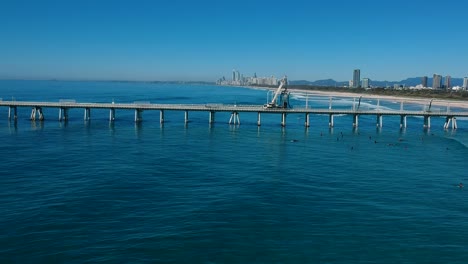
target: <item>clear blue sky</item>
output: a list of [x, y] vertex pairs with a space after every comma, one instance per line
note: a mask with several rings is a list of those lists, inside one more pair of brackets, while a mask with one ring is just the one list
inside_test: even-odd
[[77, 0], [37, 1], [1, 0], [0, 7], [0, 78], [31, 79], [93, 79], [144, 80], [198, 80], [213, 81], [222, 76], [230, 77], [233, 68], [250, 77], [255, 72], [260, 76], [281, 76], [285, 74], [292, 80], [313, 80], [331, 78], [340, 81], [352, 79], [352, 69], [361, 68], [361, 76], [377, 80], [398, 80], [437, 73], [454, 77], [468, 76], [468, 1], [456, 0], [437, 1], [403, 0], [381, 1], [373, 0], [273, 1], [235, 0], [231, 1], [215, 0], [182, 1], [178, 0], [131, 1]]

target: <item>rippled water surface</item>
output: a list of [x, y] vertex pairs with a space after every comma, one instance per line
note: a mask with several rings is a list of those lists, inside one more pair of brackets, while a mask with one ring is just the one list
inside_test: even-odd
[[[468, 258], [468, 193], [459, 183], [468, 181], [466, 170], [468, 120], [459, 120], [457, 131], [442, 129], [443, 119], [433, 119], [430, 131], [422, 129], [422, 118], [408, 117], [408, 129], [399, 130], [399, 117], [384, 117], [383, 129], [375, 129], [375, 117], [361, 117], [358, 129], [353, 130], [351, 116], [336, 116], [334, 129], [328, 129], [328, 116], [311, 116], [311, 128], [304, 129], [304, 116], [289, 115], [286, 128], [280, 128], [280, 115], [262, 115], [262, 127], [256, 127], [256, 114], [240, 114], [241, 126], [228, 125], [229, 113], [216, 115], [216, 122], [209, 126], [207, 113], [190, 113], [190, 124], [184, 125], [184, 112], [166, 112], [165, 125], [159, 125], [159, 112], [145, 111], [141, 124], [134, 124], [132, 111], [116, 111], [117, 121], [109, 123], [107, 110], [92, 111], [92, 121], [84, 122], [82, 109], [71, 109], [69, 122], [58, 122], [58, 109], [44, 109], [46, 121], [29, 122], [30, 109], [20, 109], [18, 122], [7, 122], [8, 108], [0, 108], [0, 262], [5, 263], [240, 263], [466, 263]], [[3, 99], [55, 101], [72, 98], [78, 102], [118, 102], [187, 103], [264, 104], [266, 91], [212, 86], [153, 84], [149, 83], [0, 81], [0, 95]], [[308, 98], [311, 107], [328, 107], [328, 98]], [[337, 106], [351, 107], [352, 99], [336, 99]], [[305, 105], [305, 99], [298, 95], [291, 103], [296, 106]], [[380, 102], [382, 108], [399, 109], [399, 104]], [[374, 107], [377, 102], [368, 100], [365, 107]]]

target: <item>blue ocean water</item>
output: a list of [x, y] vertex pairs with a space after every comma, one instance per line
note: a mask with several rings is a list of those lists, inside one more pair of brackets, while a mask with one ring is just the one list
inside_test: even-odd
[[[17, 123], [7, 121], [8, 108], [0, 108], [0, 263], [372, 263], [466, 263], [468, 259], [468, 189], [458, 187], [459, 182], [468, 182], [465, 161], [468, 151], [468, 121], [459, 119], [457, 130], [442, 130], [444, 119], [433, 119], [431, 130], [423, 130], [422, 119], [409, 116], [407, 129], [399, 130], [399, 117], [384, 117], [384, 127], [376, 130], [374, 117], [360, 117], [359, 128], [353, 130], [351, 116], [336, 116], [334, 129], [328, 129], [328, 116], [311, 116], [311, 128], [305, 129], [303, 115], [289, 115], [286, 128], [281, 128], [279, 115], [262, 115], [262, 127], [256, 127], [256, 114], [240, 114], [241, 125], [228, 125], [229, 114], [217, 113], [215, 124], [209, 125], [207, 113], [189, 113], [190, 124], [184, 125], [184, 112], [166, 112], [164, 125], [159, 124], [159, 111], [145, 111], [142, 123], [135, 124], [132, 111], [116, 111], [116, 122], [109, 123], [107, 110], [93, 110], [90, 122], [83, 121], [83, 110], [71, 109], [69, 122], [58, 122], [58, 109], [44, 109], [46, 121], [29, 121], [30, 109], [20, 109]], [[119, 82], [4, 81], [0, 81], [0, 96], [3, 100], [50, 101], [73, 99], [79, 102], [121, 102], [148, 101], [152, 103], [186, 103], [263, 104], [266, 100], [266, 91], [232, 87]], [[308, 107], [328, 107], [329, 98], [307, 97]], [[334, 98], [333, 107], [352, 107], [353, 98]], [[306, 105], [303, 94], [295, 94], [291, 103], [297, 106]], [[400, 103], [380, 101], [380, 107], [399, 109]], [[376, 108], [376, 100], [363, 99], [361, 107]], [[417, 105], [404, 105], [418, 110]]]

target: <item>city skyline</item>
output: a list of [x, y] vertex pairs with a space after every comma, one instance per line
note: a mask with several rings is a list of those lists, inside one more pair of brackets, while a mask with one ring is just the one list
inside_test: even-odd
[[[455, 85], [452, 81], [451, 75], [446, 75], [444, 78], [441, 74], [434, 73], [432, 78], [429, 79], [427, 75], [419, 77], [407, 77], [406, 79], [389, 81], [387, 80], [372, 80], [366, 77], [361, 78], [360, 74], [361, 70], [359, 69], [354, 69], [352, 73], [352, 78], [348, 82], [344, 81], [338, 81], [333, 79], [307, 80], [289, 80], [296, 84], [303, 85], [328, 86], [337, 86], [349, 88], [368, 88], [385, 87], [389, 88], [392, 84], [394, 88], [407, 88], [422, 89], [426, 88], [439, 89], [468, 90], [468, 77], [454, 77]], [[239, 70], [233, 69], [232, 72], [232, 78], [230, 79], [225, 76], [219, 78], [214, 82], [218, 85], [239, 86], [255, 86], [262, 85], [273, 86], [278, 85], [280, 79], [276, 78], [273, 74], [268, 77], [258, 77], [255, 71], [252, 76], [241, 74]], [[420, 79], [416, 84], [414, 79]], [[429, 86], [429, 80], [431, 81], [431, 85]]]
[[[287, 76], [292, 80], [308, 80], [333, 79], [343, 81], [350, 80], [349, 72], [355, 69], [361, 69], [360, 75], [373, 80], [401, 80], [409, 76], [425, 76], [436, 72], [462, 78], [468, 76], [468, 69], [464, 62], [468, 60], [464, 45], [468, 40], [464, 30], [466, 22], [463, 13], [455, 13], [448, 19], [439, 19], [429, 16], [440, 2], [430, 1], [394, 1], [386, 3], [359, 1], [336, 1], [324, 3], [312, 3], [293, 1], [285, 5], [277, 5], [264, 1], [238, 1], [234, 11], [230, 3], [206, 1], [193, 3], [189, 1], [167, 2], [140, 1], [136, 4], [129, 1], [81, 1], [61, 2], [47, 1], [29, 2], [12, 1], [2, 4], [0, 11], [0, 27], [2, 34], [0, 45], [0, 79], [130, 80], [151, 81], [155, 80], [212, 81], [218, 79], [221, 73], [230, 71], [234, 68], [264, 76]], [[467, 10], [468, 4], [462, 1], [448, 1], [449, 5], [455, 10]], [[430, 41], [435, 31], [451, 37], [446, 42]], [[367, 16], [354, 16], [356, 10]]]

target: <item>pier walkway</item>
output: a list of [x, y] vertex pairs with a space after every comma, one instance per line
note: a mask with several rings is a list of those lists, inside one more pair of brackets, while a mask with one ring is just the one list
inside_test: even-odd
[[290, 114], [301, 114], [305, 115], [305, 126], [310, 127], [309, 115], [329, 115], [329, 126], [333, 127], [334, 123], [333, 119], [335, 115], [349, 115], [353, 116], [353, 126], [357, 128], [358, 124], [359, 116], [370, 115], [376, 116], [376, 126], [382, 127], [383, 123], [383, 116], [400, 116], [400, 127], [407, 127], [406, 116], [416, 116], [423, 117], [424, 122], [423, 127], [430, 128], [430, 117], [441, 117], [445, 118], [444, 128], [449, 128], [450, 124], [453, 129], [457, 128], [456, 118], [461, 117], [468, 117], [468, 112], [448, 111], [422, 111], [394, 110], [363, 110], [358, 108], [352, 109], [334, 109], [314, 108], [308, 107], [284, 109], [285, 108], [266, 108], [262, 105], [237, 105], [215, 104], [152, 104], [148, 102], [122, 103], [79, 103], [72, 101], [52, 102], [8, 101], [0, 101], [0, 107], [8, 107], [8, 116], [9, 120], [15, 120], [18, 118], [17, 113], [17, 108], [32, 108], [30, 120], [44, 120], [42, 108], [57, 108], [59, 111], [59, 121], [68, 121], [68, 109], [84, 109], [84, 120], [90, 120], [91, 116], [91, 109], [109, 109], [109, 121], [115, 121], [115, 110], [131, 110], [135, 111], [135, 122], [139, 122], [143, 120], [142, 115], [143, 111], [160, 111], [160, 122], [164, 123], [164, 111], [181, 111], [185, 112], [185, 122], [189, 122], [188, 113], [192, 111], [206, 112], [210, 115], [208, 119], [210, 123], [214, 122], [215, 113], [220, 112], [231, 112], [230, 124], [240, 124], [239, 114], [244, 112], [257, 113], [257, 124], [261, 126], [261, 114], [277, 114], [281, 115], [281, 125], [286, 127], [286, 116]]

